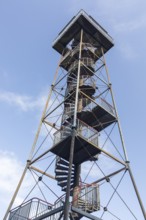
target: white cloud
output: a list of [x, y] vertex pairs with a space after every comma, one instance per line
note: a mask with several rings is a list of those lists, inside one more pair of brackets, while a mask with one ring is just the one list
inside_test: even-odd
[[39, 96], [36, 98], [34, 98], [30, 96], [22, 95], [15, 93], [7, 91], [0, 91], [0, 102], [4, 102], [10, 105], [12, 105], [17, 107], [23, 111], [27, 111], [37, 109], [35, 108], [40, 108], [44, 107], [46, 101], [46, 97], [45, 95]]
[[125, 21], [120, 23], [116, 23], [114, 26], [114, 30], [117, 32], [125, 33], [125, 32], [129, 33], [130, 32], [137, 31], [139, 29], [145, 28], [146, 26], [146, 16], [140, 16], [142, 17], [138, 17], [135, 19], [130, 20], [128, 19]]
[[[0, 174], [1, 178], [0, 185], [0, 191], [4, 193], [4, 192], [11, 193], [15, 184], [18, 179], [18, 177], [20, 174], [22, 170], [22, 165], [15, 157], [13, 153], [9, 152], [4, 152], [0, 151]], [[10, 183], [11, 181], [11, 185]]]
[[0, 175], [1, 179], [0, 184], [0, 199], [1, 209], [0, 216], [1, 220], [3, 216], [4, 215], [10, 201], [10, 200], [18, 182], [20, 176], [22, 172], [23, 168], [22, 164], [18, 161], [13, 153], [9, 152], [4, 152], [0, 151]]
[[124, 58], [132, 60], [137, 58], [139, 54], [138, 54], [136, 50], [135, 52], [135, 48], [132, 47], [132, 46], [125, 43], [125, 44], [118, 45], [120, 46], [118, 48], [119, 50], [123, 56]]
[[[24, 167], [21, 162], [17, 159], [14, 153], [5, 151], [0, 151], [0, 178], [1, 176], [0, 185], [0, 205], [1, 203], [0, 219], [3, 219], [5, 213], [7, 209], [11, 199], [13, 195], [19, 180], [22, 174]], [[24, 195], [28, 189], [28, 187], [32, 186], [33, 182], [32, 179], [29, 178], [27, 174], [22, 187], [22, 189], [15, 201], [15, 206], [19, 205], [22, 203], [24, 196]]]
[[74, 0], [74, 4], [73, 5], [69, 10], [71, 13], [75, 13], [81, 9], [84, 9], [89, 14], [95, 17], [95, 16], [102, 17], [100, 16], [108, 17], [108, 20], [111, 20], [114, 16], [119, 17], [123, 17], [123, 15], [124, 15], [129, 12], [129, 11], [133, 13], [140, 8], [142, 4], [145, 5], [145, 1], [143, 0], [121, 0], [123, 1], [113, 0], [104, 1], [100, 0], [99, 1], [95, 0], [92, 0], [92, 5], [90, 0], [86, 0], [86, 2], [83, 0]]

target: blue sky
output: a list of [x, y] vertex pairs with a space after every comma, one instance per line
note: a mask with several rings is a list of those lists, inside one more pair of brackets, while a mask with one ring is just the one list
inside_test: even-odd
[[141, 195], [145, 206], [146, 204], [146, 193], [145, 189], [146, 181], [145, 173], [146, 167], [146, 162], [145, 158], [146, 152], [145, 140], [146, 132], [145, 126], [146, 122], [146, 87], [145, 83], [146, 79], [146, 63], [145, 59], [146, 45], [145, 41], [146, 37], [146, 2], [143, 0], [109, 0], [105, 1], [101, 0], [72, 0], [68, 1], [30, 0], [5, 0], [1, 0], [0, 4], [0, 100], [1, 111], [0, 118], [0, 165], [0, 174], [1, 178], [0, 185], [0, 204], [3, 200], [3, 209], [0, 210], [0, 217], [3, 215], [13, 192], [30, 150], [49, 87], [50, 86], [58, 63], [59, 55], [51, 47], [53, 41], [64, 26], [80, 9], [83, 9], [97, 20], [109, 33], [113, 37], [115, 44], [114, 48], [106, 55], [107, 63], [112, 83], [126, 145], [133, 172]]

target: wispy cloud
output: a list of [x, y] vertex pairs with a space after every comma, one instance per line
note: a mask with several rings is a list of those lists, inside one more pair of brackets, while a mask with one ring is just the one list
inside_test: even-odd
[[26, 111], [33, 110], [37, 108], [42, 109], [42, 108], [45, 104], [46, 100], [46, 96], [44, 95], [39, 96], [35, 98], [30, 96], [24, 95], [19, 94], [7, 91], [0, 91], [0, 102], [4, 102], [10, 105], [15, 106], [22, 110], [22, 111]]
[[91, 1], [90, 0], [86, 0], [86, 2], [83, 0], [74, 0], [74, 2], [73, 7], [72, 7], [69, 9], [71, 13], [76, 13], [77, 11], [78, 10], [83, 9], [87, 11], [87, 13], [88, 13], [94, 16], [95, 18], [98, 17], [99, 17], [100, 20], [103, 15], [105, 19], [105, 16], [109, 20], [113, 19], [115, 16], [121, 18], [127, 14], [127, 15], [131, 14], [128, 12], [134, 13], [136, 10], [141, 9], [141, 5], [143, 4], [144, 6], [145, 2], [144, 0], [136, 1], [138, 0], [125, 0], [121, 1], [113, 0], [104, 1], [100, 0], [99, 1], [93, 0], [91, 5]]
[[[15, 189], [17, 185], [22, 172], [24, 168], [23, 167], [22, 163], [18, 160], [13, 152], [1, 151], [0, 152], [0, 194], [0, 200], [1, 208], [0, 215], [0, 219], [3, 219], [3, 217], [5, 213], [9, 203], [11, 199]], [[23, 189], [15, 202], [15, 205], [20, 204], [21, 204], [22, 200], [23, 194], [26, 190], [26, 188], [32, 184], [32, 180], [31, 182], [30, 179], [26, 177], [23, 187]]]
[[[0, 202], [1, 206], [0, 215], [0, 219], [3, 219], [9, 204], [15, 191], [21, 176], [24, 169], [24, 166], [16, 156], [13, 152], [4, 151], [0, 151], [0, 177], [1, 175], [0, 182]], [[24, 179], [20, 189], [17, 195], [13, 205], [12, 208], [16, 207], [22, 203], [28, 194], [28, 190], [30, 193], [30, 191], [34, 186], [35, 182], [30, 173], [31, 172], [27, 172]], [[35, 193], [38, 194], [39, 192], [39, 190], [37, 186], [35, 189]], [[34, 197], [33, 193], [31, 193], [32, 198]]]
[[[14, 154], [10, 152], [6, 152], [0, 151], [0, 159], [1, 157], [0, 164], [0, 174], [1, 178], [0, 185], [0, 191], [4, 192], [5, 190], [8, 193], [13, 191], [13, 188], [18, 178], [17, 176], [19, 176], [21, 171], [22, 171], [22, 164], [15, 158]], [[11, 181], [11, 185], [10, 183]]]
[[133, 60], [137, 58], [138, 56], [138, 54], [136, 50], [135, 52], [135, 48], [132, 47], [132, 46], [125, 43], [126, 44], [122, 44], [118, 46], [118, 48], [121, 53], [124, 57], [125, 58], [129, 60]]
[[132, 19], [129, 20], [129, 19], [125, 21], [120, 23], [116, 23], [114, 26], [114, 30], [117, 32], [121, 32], [121, 33], [137, 31], [138, 30], [146, 27], [146, 16], [140, 16], [142, 17], [137, 17], [137, 18], [133, 20], [134, 19], [130, 20]]

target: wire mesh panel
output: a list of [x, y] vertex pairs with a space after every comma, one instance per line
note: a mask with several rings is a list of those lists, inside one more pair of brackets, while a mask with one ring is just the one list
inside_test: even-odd
[[23, 220], [28, 219], [29, 215], [29, 212], [31, 207], [31, 203], [29, 203], [23, 206], [24, 207], [19, 207], [15, 209], [15, 210], [10, 212], [9, 220]]
[[[12, 209], [9, 216], [9, 220], [24, 220], [35, 219], [35, 218], [44, 214], [48, 212], [52, 209], [52, 205], [45, 202], [41, 200], [37, 199], [32, 199], [30, 200], [24, 204], [18, 207], [13, 210]], [[48, 220], [52, 220], [49, 217], [44, 219]]]
[[84, 187], [80, 189], [79, 187], [76, 187], [76, 191], [74, 199], [73, 205], [78, 208], [84, 210], [82, 211], [91, 212], [98, 211], [100, 208], [100, 203], [99, 186], [96, 184], [89, 186], [84, 186]]

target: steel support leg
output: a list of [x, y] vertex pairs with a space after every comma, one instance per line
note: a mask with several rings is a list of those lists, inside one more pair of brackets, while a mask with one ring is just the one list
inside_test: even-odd
[[110, 90], [113, 103], [115, 110], [116, 115], [118, 123], [119, 132], [121, 139], [123, 149], [125, 157], [125, 162], [127, 165], [128, 170], [130, 175], [131, 180], [133, 184], [134, 189], [142, 212], [145, 220], [146, 220], [146, 214], [145, 209], [142, 202], [140, 195], [138, 191], [138, 188], [137, 188], [135, 180], [131, 170], [126, 149], [123, 136], [121, 126], [119, 119], [117, 110], [116, 105], [114, 98], [114, 94], [113, 93], [111, 84], [109, 75], [105, 60], [104, 55], [103, 49], [102, 48], [102, 53], [105, 66], [107, 76], [109, 85], [110, 86]]
[[146, 214], [145, 209], [142, 202], [138, 189], [133, 175], [131, 169], [129, 162], [127, 166], [128, 167], [129, 175], [130, 173], [131, 180], [133, 184], [133, 186], [135, 190], [135, 192], [137, 196], [141, 209], [145, 220], [146, 220]]
[[77, 128], [73, 127], [72, 132], [72, 137], [70, 150], [69, 165], [68, 173], [67, 184], [66, 195], [65, 199], [64, 214], [64, 220], [68, 220], [69, 218], [70, 203], [69, 201], [70, 195], [70, 191], [71, 177], [72, 167], [73, 161], [74, 151], [75, 139], [76, 129]]

